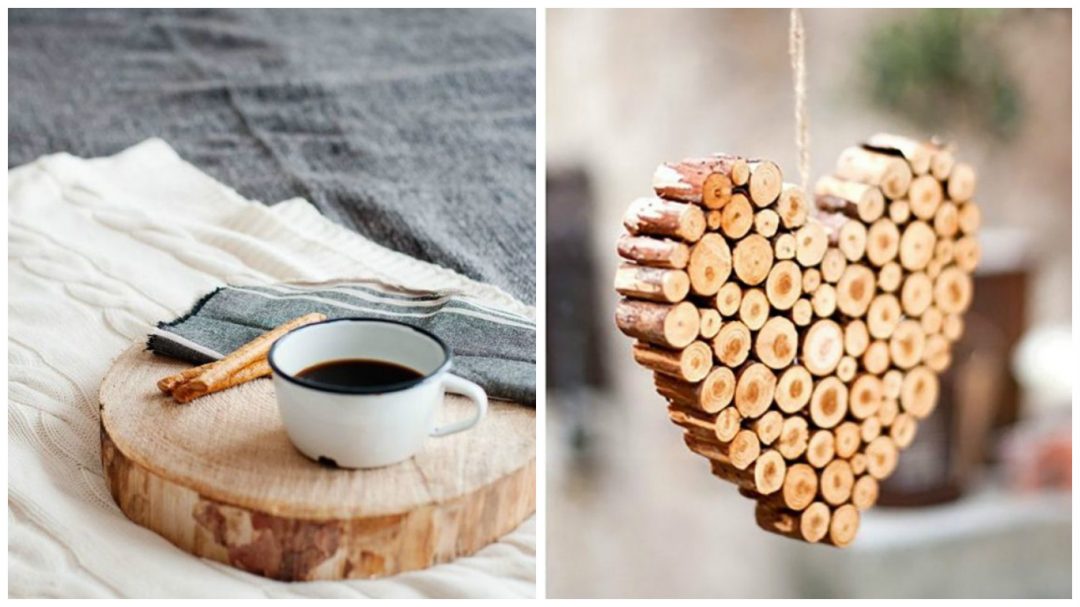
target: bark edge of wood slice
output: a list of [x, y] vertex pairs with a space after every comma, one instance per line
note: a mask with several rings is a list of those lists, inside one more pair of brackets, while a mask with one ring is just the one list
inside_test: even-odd
[[[141, 341], [123, 352], [105, 375], [99, 393], [101, 412], [101, 456], [105, 478], [115, 502], [130, 520], [155, 532], [187, 552], [276, 580], [297, 581], [373, 578], [427, 567], [471, 554], [510, 532], [535, 511], [535, 409], [501, 401], [491, 401], [487, 417], [473, 430], [449, 437], [429, 439], [420, 454], [400, 464], [367, 471], [327, 468], [304, 457], [290, 443], [281, 424], [270, 380], [262, 379], [181, 406], [157, 391], [156, 380], [183, 367], [182, 363], [146, 352]], [[467, 415], [469, 404], [450, 395], [442, 410], [451, 418]]]

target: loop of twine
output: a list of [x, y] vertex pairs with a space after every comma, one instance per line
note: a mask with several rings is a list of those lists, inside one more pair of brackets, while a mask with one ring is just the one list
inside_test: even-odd
[[810, 167], [809, 133], [808, 118], [806, 110], [805, 61], [804, 57], [805, 47], [805, 37], [800, 9], [792, 8], [790, 14], [789, 41], [789, 52], [793, 74], [793, 81], [795, 98], [796, 144], [798, 151], [798, 162], [802, 189], [806, 190], [808, 186]]

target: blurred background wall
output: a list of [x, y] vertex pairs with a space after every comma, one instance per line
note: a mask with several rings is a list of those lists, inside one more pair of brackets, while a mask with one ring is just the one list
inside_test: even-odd
[[1071, 369], [1071, 11], [1070, 10], [805, 10], [812, 178], [830, 172], [840, 150], [878, 131], [954, 141], [959, 157], [978, 169], [984, 255], [964, 343], [957, 349], [936, 419], [901, 459], [894, 495], [917, 508], [876, 508], [866, 515], [856, 544], [843, 551], [780, 539], [756, 529], [751, 502], [711, 476], [706, 461], [686, 450], [646, 372], [632, 363], [629, 340], [615, 329], [611, 314], [617, 298], [611, 287], [622, 214], [631, 199], [649, 194], [652, 171], [659, 162], [720, 151], [774, 159], [797, 182], [787, 10], [550, 10], [547, 14], [548, 313], [549, 317], [548, 596], [1069, 596], [1070, 588]]

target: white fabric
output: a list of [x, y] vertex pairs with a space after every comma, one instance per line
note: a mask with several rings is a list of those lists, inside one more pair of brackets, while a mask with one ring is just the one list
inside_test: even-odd
[[324, 280], [345, 276], [371, 278], [408, 288], [452, 288], [496, 307], [534, 318], [536, 312], [498, 289], [383, 248], [324, 219], [310, 204], [298, 198], [270, 207], [246, 200], [181, 160], [163, 141], [149, 140], [110, 158], [86, 160], [59, 153], [9, 171], [9, 575], [10, 597], [421, 597], [532, 597], [535, 593], [535, 531], [533, 518], [499, 542], [455, 562], [379, 580], [297, 583], [272, 581], [187, 554], [159, 536], [128, 521], [113, 502], [104, 481], [99, 456], [98, 386], [112, 359], [151, 330], [156, 322], [185, 313], [196, 297], [225, 282]]

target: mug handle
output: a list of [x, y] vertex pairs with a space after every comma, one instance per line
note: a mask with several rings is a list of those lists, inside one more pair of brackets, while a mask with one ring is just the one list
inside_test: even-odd
[[452, 374], [447, 374], [442, 382], [446, 391], [464, 396], [471, 400], [476, 408], [474, 415], [470, 418], [452, 423], [448, 425], [436, 428], [429, 433], [431, 437], [441, 437], [464, 431], [476, 425], [486, 414], [488, 403], [487, 395], [481, 387], [475, 383]]

